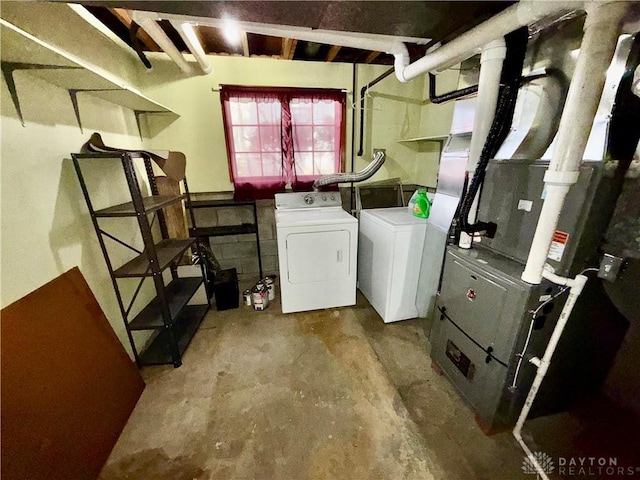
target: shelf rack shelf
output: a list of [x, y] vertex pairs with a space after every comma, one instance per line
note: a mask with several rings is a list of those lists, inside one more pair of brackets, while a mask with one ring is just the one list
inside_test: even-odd
[[[189, 202], [189, 193], [186, 179], [183, 180], [184, 195], [168, 196], [159, 195], [150, 158], [142, 152], [115, 152], [90, 154], [71, 154], [75, 168], [112, 282], [131, 346], [138, 366], [169, 364], [180, 367], [184, 353], [210, 306], [208, 298], [206, 304], [187, 305], [205, 282], [205, 271], [201, 268], [201, 276], [180, 278], [176, 272], [187, 249], [194, 247], [196, 238], [180, 239], [169, 238], [163, 209], [178, 202]], [[94, 209], [80, 163], [102, 161], [121, 161], [132, 202], [123, 203], [98, 210]], [[142, 238], [143, 247], [142, 251], [102, 229], [99, 218], [116, 218], [130, 217], [136, 218]], [[137, 256], [118, 267], [114, 267], [105, 244], [104, 236], [136, 252]], [[153, 280], [156, 296], [134, 316], [129, 315], [144, 281], [149, 278]], [[143, 198], [133, 159], [142, 159], [153, 195]], [[139, 282], [131, 299], [126, 306], [118, 280], [138, 278]], [[132, 332], [142, 330], [152, 331], [149, 344], [139, 353]], [[162, 239], [156, 240], [152, 227], [157, 218]], [[172, 279], [165, 285], [163, 274], [169, 268]]]
[[14, 72], [23, 70], [54, 85], [66, 89], [69, 93], [79, 127], [82, 132], [82, 124], [78, 100], [78, 94], [85, 93], [133, 110], [141, 137], [140, 115], [149, 114], [167, 114], [176, 118], [180, 116], [176, 112], [146, 96], [136, 89], [122, 83], [117, 79], [57, 47], [43, 41], [5, 20], [0, 18], [1, 64], [3, 75], [19, 118], [23, 126], [25, 125], [15, 81]]
[[[258, 223], [257, 206], [255, 200], [233, 200], [233, 193], [213, 192], [191, 193], [187, 206], [189, 213], [190, 222], [189, 235], [194, 238], [254, 234], [257, 248], [257, 255], [260, 279], [263, 275], [263, 271], [260, 244]], [[198, 227], [196, 223], [194, 209], [222, 208], [224, 207], [251, 207], [253, 214], [253, 223], [244, 223], [236, 225], [220, 226]]]

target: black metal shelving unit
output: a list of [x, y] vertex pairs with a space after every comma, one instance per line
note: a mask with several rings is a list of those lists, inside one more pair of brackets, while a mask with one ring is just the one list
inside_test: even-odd
[[[263, 278], [263, 272], [260, 245], [258, 223], [257, 206], [255, 200], [233, 200], [233, 194], [227, 194], [216, 192], [192, 193], [187, 200], [187, 207], [190, 217], [190, 225], [189, 232], [190, 236], [195, 238], [254, 234], [256, 243], [258, 265], [260, 278]], [[194, 209], [211, 208], [221, 208], [223, 207], [252, 207], [253, 217], [253, 223], [243, 223], [238, 225], [205, 227], [197, 227], [194, 211]]]
[[[204, 283], [204, 270], [200, 277], [179, 278], [177, 269], [186, 251], [194, 245], [196, 239], [169, 239], [163, 212], [164, 208], [184, 201], [188, 203], [190, 196], [185, 178], [183, 181], [184, 195], [166, 196], [159, 195], [150, 158], [142, 152], [117, 152], [110, 153], [71, 154], [74, 165], [112, 282], [131, 346], [138, 366], [170, 364], [180, 367], [184, 353], [210, 306], [210, 302], [200, 305], [187, 305], [196, 292]], [[109, 161], [120, 160], [131, 196], [130, 202], [95, 210], [80, 165], [81, 161]], [[142, 250], [119, 239], [102, 228], [99, 223], [99, 218], [136, 217], [142, 238]], [[135, 252], [137, 256], [117, 268], [112, 264], [105, 242], [105, 237]], [[131, 311], [144, 282], [148, 277], [153, 280], [157, 296], [133, 317]], [[142, 159], [153, 195], [143, 198], [133, 159]], [[130, 301], [125, 305], [119, 281], [138, 277], [139, 281]], [[134, 340], [133, 331], [148, 330], [154, 331], [147, 345], [139, 351]], [[166, 284], [162, 274], [169, 268], [172, 279]], [[153, 225], [157, 218], [160, 235], [154, 235]]]

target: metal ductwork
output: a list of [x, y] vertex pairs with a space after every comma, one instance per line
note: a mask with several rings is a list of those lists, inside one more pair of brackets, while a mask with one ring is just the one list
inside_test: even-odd
[[377, 151], [371, 163], [364, 169], [359, 172], [341, 173], [324, 176], [314, 181], [313, 186], [314, 191], [318, 191], [322, 187], [335, 184], [344, 183], [357, 183], [368, 179], [374, 175], [381, 167], [385, 161], [385, 154], [381, 151]]

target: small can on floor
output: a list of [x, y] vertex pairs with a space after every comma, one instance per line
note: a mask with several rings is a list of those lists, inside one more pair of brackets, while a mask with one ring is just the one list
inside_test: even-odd
[[248, 289], [243, 292], [243, 301], [245, 305], [252, 306], [252, 294], [250, 289]]
[[251, 291], [253, 304], [255, 310], [264, 310], [268, 307], [269, 303], [269, 299], [267, 287], [263, 283], [259, 282]]
[[260, 281], [267, 287], [269, 301], [271, 301], [275, 300], [276, 295], [275, 286], [275, 280], [276, 276], [274, 275], [269, 275]]

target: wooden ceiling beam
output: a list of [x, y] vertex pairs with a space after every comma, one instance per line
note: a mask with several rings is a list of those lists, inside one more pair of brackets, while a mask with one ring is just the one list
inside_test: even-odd
[[250, 56], [250, 52], [249, 47], [247, 32], [241, 32], [241, 40], [243, 52], [243, 56], [248, 57]]
[[372, 51], [366, 58], [364, 62], [366, 64], [368, 64], [374, 61], [381, 53], [380, 51]]
[[335, 59], [341, 48], [341, 46], [335, 45], [329, 49], [329, 50], [325, 58], [326, 63], [327, 62], [331, 62]]
[[298, 39], [283, 38], [282, 41], [281, 58], [286, 60], [290, 60], [294, 57], [295, 50], [297, 43]]
[[[127, 10], [122, 8], [109, 8], [110, 12], [128, 29], [130, 29], [133, 22], [133, 20], [131, 16]], [[156, 43], [149, 35], [149, 34], [140, 27], [136, 35], [142, 43], [146, 46], [148, 50], [153, 52], [157, 52], [161, 51], [160, 47]]]

